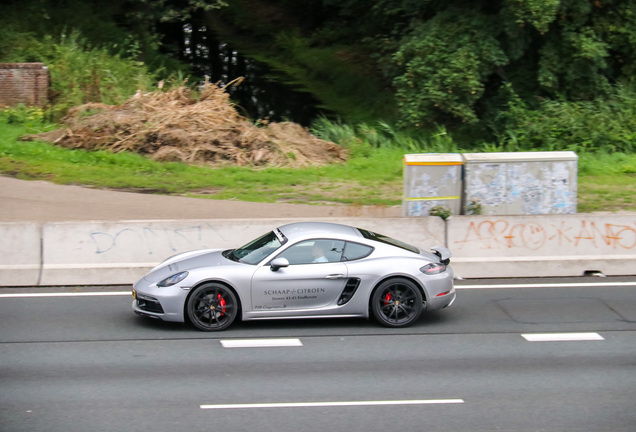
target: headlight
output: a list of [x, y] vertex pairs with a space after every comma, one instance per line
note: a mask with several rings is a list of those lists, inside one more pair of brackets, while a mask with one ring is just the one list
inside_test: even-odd
[[446, 271], [446, 265], [439, 263], [430, 263], [420, 268], [420, 271], [428, 275], [433, 275], [441, 273], [445, 271]]
[[158, 288], [159, 287], [168, 287], [178, 283], [185, 279], [188, 275], [189, 273], [186, 271], [184, 271], [171, 276], [157, 283]]

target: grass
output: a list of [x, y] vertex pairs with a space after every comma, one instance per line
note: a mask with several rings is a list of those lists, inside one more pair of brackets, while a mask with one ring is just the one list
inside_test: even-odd
[[[53, 127], [35, 123], [11, 124], [0, 120], [0, 174], [23, 179], [40, 179], [59, 184], [71, 184], [102, 188], [216, 199], [262, 202], [279, 202], [324, 205], [368, 205], [389, 206], [400, 205], [403, 187], [402, 160], [404, 153], [413, 152], [414, 148], [404, 149], [401, 145], [371, 147], [353, 138], [357, 132], [352, 130], [350, 134], [339, 138], [350, 146], [352, 157], [347, 163], [302, 169], [231, 167], [213, 168], [202, 166], [191, 166], [181, 163], [159, 163], [135, 154], [125, 153], [115, 154], [105, 151], [89, 152], [77, 149], [68, 149], [37, 141], [19, 141], [20, 136]], [[581, 154], [579, 160], [578, 211], [582, 213], [597, 211], [636, 211], [636, 155], [616, 154], [590, 155]]]
[[59, 184], [72, 184], [103, 188], [186, 196], [261, 202], [278, 202], [319, 204], [396, 205], [400, 203], [401, 191], [401, 151], [378, 151], [376, 155], [368, 159], [368, 165], [362, 165], [360, 159], [344, 164], [300, 169], [278, 168], [257, 169], [233, 166], [213, 169], [205, 166], [191, 166], [181, 163], [159, 163], [131, 153], [114, 154], [106, 151], [89, 152], [77, 149], [68, 149], [37, 141], [19, 141], [18, 137], [26, 133], [36, 132], [32, 128], [0, 124], [0, 173], [22, 179], [43, 179]]
[[579, 162], [579, 181], [578, 188], [579, 212], [608, 211], [636, 211], [636, 155], [619, 153], [606, 154], [583, 155]]

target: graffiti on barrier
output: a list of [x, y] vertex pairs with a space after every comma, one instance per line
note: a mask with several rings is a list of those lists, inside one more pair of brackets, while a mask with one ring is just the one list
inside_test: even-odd
[[155, 253], [176, 252], [192, 249], [207, 247], [203, 241], [204, 234], [204, 230], [212, 228], [211, 226], [193, 225], [195, 226], [182, 227], [173, 229], [165, 228], [156, 229], [149, 226], [118, 229], [113, 232], [96, 231], [89, 234], [96, 254], [103, 254], [118, 249], [130, 247], [139, 248], [139, 245], [143, 245], [145, 251], [151, 256]]
[[595, 249], [627, 250], [636, 249], [636, 222], [631, 225], [625, 225], [587, 220], [579, 220], [544, 223], [540, 222], [512, 223], [504, 219], [491, 219], [493, 220], [471, 221], [468, 225], [463, 235], [459, 235], [452, 246], [460, 250], [465, 246], [476, 247], [483, 249], [509, 249], [516, 248], [530, 250], [538, 250], [544, 248], [557, 248], [561, 247]]

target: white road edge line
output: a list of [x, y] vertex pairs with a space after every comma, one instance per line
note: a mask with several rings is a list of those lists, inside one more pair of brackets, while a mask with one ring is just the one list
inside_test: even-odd
[[522, 334], [521, 336], [525, 339], [530, 342], [551, 342], [574, 341], [595, 341], [604, 340], [606, 339], [597, 333], [546, 333], [544, 334]]
[[[455, 290], [480, 289], [505, 289], [528, 288], [566, 288], [589, 287], [613, 287], [636, 286], [636, 282], [601, 282], [599, 283], [554, 283], [532, 284], [520, 284], [484, 285], [455, 285]], [[0, 293], [0, 298], [27, 298], [50, 297], [86, 297], [93, 296], [97, 297], [102, 296], [130, 296], [132, 291], [118, 291], [116, 292], [73, 292], [41, 293], [36, 292], [28, 293]]]
[[230, 404], [208, 405], [200, 405], [200, 409], [244, 409], [267, 408], [294, 408], [317, 407], [330, 407], [353, 406], [371, 406], [394, 405], [413, 405], [436, 404], [460, 404], [464, 403], [464, 399], [439, 399], [435, 400], [405, 400], [383, 401], [360, 401], [338, 402], [311, 402], [289, 403], [267, 403], [245, 404]]
[[220, 340], [221, 345], [225, 348], [248, 348], [271, 347], [290, 347], [303, 346], [302, 342], [296, 338], [289, 339], [248, 339], [226, 340]]
[[26, 298], [49, 297], [77, 297], [100, 296], [125, 296], [123, 295], [131, 296], [131, 291], [127, 291], [123, 292], [69, 292], [47, 293], [6, 293], [0, 294], [0, 298]]
[[598, 282], [596, 283], [554, 283], [532, 284], [503, 284], [499, 285], [495, 284], [489, 285], [455, 285], [455, 290], [468, 289], [502, 289], [525, 288], [565, 288], [588, 287], [611, 287], [632, 286], [636, 286], [636, 282], [616, 282], [612, 283], [608, 282]]

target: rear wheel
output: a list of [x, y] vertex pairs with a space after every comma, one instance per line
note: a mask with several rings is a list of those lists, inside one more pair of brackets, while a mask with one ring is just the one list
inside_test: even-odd
[[375, 318], [383, 325], [387, 327], [404, 327], [410, 325], [418, 319], [423, 309], [423, 302], [422, 295], [418, 287], [412, 282], [406, 279], [400, 278], [394, 278], [383, 282], [375, 291], [372, 298], [372, 311]]
[[188, 317], [194, 326], [203, 331], [216, 331], [223, 330], [230, 326], [237, 316], [238, 308], [238, 304], [237, 299], [233, 291], [224, 285], [217, 283], [207, 283], [195, 289], [187, 301], [186, 309]]

